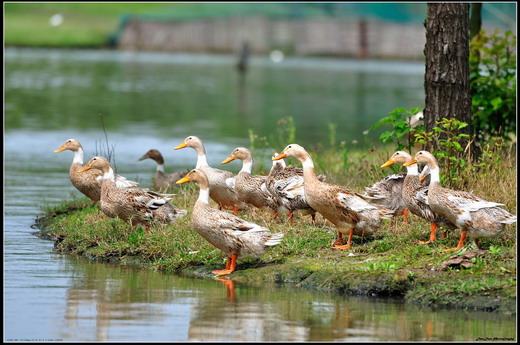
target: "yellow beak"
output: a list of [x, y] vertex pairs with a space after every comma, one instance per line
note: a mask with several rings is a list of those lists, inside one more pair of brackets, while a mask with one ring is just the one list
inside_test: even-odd
[[414, 164], [418, 163], [417, 162], [416, 159], [412, 157], [409, 161], [403, 164], [403, 166], [408, 166]]
[[427, 176], [420, 175], [419, 178], [419, 180], [421, 184], [425, 181], [426, 177]]
[[185, 177], [177, 181], [176, 180], [176, 184], [181, 184], [186, 183], [191, 181], [188, 176], [185, 176]]
[[173, 149], [177, 150], [180, 149], [185, 148], [187, 147], [186, 143], [184, 141]]
[[283, 152], [280, 153], [280, 154], [273, 158], [272, 159], [273, 161], [278, 160], [285, 158], [287, 158], [287, 155]]
[[395, 164], [397, 163], [390, 158], [387, 162], [380, 166], [382, 167], [379, 168], [384, 168]]
[[233, 155], [231, 155], [223, 161], [222, 160], [221, 164], [226, 164], [236, 159]]
[[66, 148], [63, 144], [61, 147], [54, 151], [54, 153], [58, 153], [63, 151], [67, 149]]
[[88, 162], [84, 167], [76, 171], [79, 172], [83, 172], [91, 169], [92, 167]]

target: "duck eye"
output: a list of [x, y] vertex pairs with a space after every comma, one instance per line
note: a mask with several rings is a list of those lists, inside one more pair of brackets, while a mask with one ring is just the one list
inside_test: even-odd
[[288, 148], [292, 148], [291, 144], [290, 146], [289, 144]]

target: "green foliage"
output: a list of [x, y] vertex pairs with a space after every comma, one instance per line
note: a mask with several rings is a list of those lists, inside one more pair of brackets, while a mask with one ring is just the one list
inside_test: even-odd
[[433, 131], [429, 132], [423, 131], [414, 135], [417, 142], [427, 147], [432, 147], [431, 143], [435, 141], [437, 149], [433, 150], [432, 153], [437, 159], [439, 163], [443, 168], [443, 174], [441, 177], [441, 183], [451, 185], [460, 180], [460, 176], [461, 170], [465, 169], [468, 165], [468, 160], [464, 158], [462, 154], [465, 149], [460, 145], [460, 141], [471, 138], [468, 135], [459, 131], [469, 125], [454, 118], [444, 118], [436, 122], [439, 126], [433, 127]]
[[410, 124], [410, 118], [419, 112], [423, 110], [423, 108], [413, 108], [409, 109], [403, 108], [396, 108], [391, 111], [389, 116], [382, 118], [369, 129], [374, 129], [386, 125], [390, 126], [392, 129], [381, 134], [379, 139], [384, 143], [394, 143], [396, 147], [396, 150], [401, 150], [406, 149], [410, 151], [414, 144], [414, 139], [411, 131], [420, 131], [424, 129], [423, 124], [412, 128]]
[[472, 98], [472, 129], [479, 139], [486, 139], [490, 136], [500, 136], [508, 139], [508, 134], [515, 133], [516, 129], [516, 37], [510, 30], [501, 35], [497, 28], [494, 33], [488, 34], [483, 30], [471, 40], [470, 51], [470, 91]]

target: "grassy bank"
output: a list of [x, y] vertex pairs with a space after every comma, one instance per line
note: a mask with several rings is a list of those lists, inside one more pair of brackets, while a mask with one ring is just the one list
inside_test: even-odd
[[[376, 236], [365, 238], [355, 237], [353, 247], [347, 251], [331, 250], [331, 243], [336, 237], [335, 228], [318, 214], [316, 225], [312, 225], [310, 217], [296, 216], [294, 226], [290, 226], [286, 216], [272, 222], [271, 211], [250, 209], [240, 213], [241, 217], [267, 227], [273, 232], [283, 232], [286, 236], [281, 244], [272, 248], [260, 259], [243, 259], [238, 261], [238, 270], [229, 276], [232, 280], [254, 283], [270, 282], [295, 284], [305, 288], [320, 289], [360, 295], [399, 296], [408, 302], [443, 307], [467, 308], [493, 311], [516, 312], [516, 224], [511, 225], [497, 238], [480, 240], [480, 255], [466, 262], [468, 267], [454, 266], [442, 269], [444, 263], [453, 256], [467, 253], [475, 248], [470, 240], [460, 252], [447, 253], [442, 250], [456, 246], [460, 234], [458, 230], [450, 232], [447, 237], [429, 245], [418, 245], [418, 241], [427, 239], [429, 235], [429, 223], [412, 215], [409, 224], [403, 224], [401, 216], [386, 222]], [[40, 236], [55, 241], [58, 252], [84, 256], [97, 261], [135, 265], [184, 275], [212, 277], [210, 270], [223, 268], [225, 263], [222, 253], [210, 245], [192, 229], [189, 216], [181, 219], [174, 225], [155, 225], [147, 233], [140, 228], [132, 228], [122, 220], [106, 218], [91, 201], [84, 199], [65, 201], [60, 205], [45, 208], [43, 217], [39, 218]], [[322, 151], [313, 154], [318, 166], [329, 167], [318, 172], [327, 174], [329, 182], [343, 184], [358, 192], [378, 179], [391, 173], [392, 169], [379, 169], [392, 152], [359, 152], [346, 157], [333, 152]], [[478, 195], [486, 199], [504, 203], [507, 210], [516, 214], [516, 164], [513, 152], [498, 156], [494, 154], [478, 173], [468, 168], [467, 176], [462, 176], [467, 185]], [[192, 183], [179, 187], [172, 202], [179, 207], [190, 211], [199, 193]]]
[[[111, 35], [117, 32], [121, 17], [127, 14], [145, 14], [169, 9], [176, 4], [154, 3], [58, 3], [6, 3], [4, 7], [5, 29], [5, 45], [40, 47], [61, 47], [65, 48], [80, 47], [99, 47], [108, 46]], [[60, 25], [54, 26], [50, 25], [50, 18], [56, 14], [61, 14], [63, 19]]]

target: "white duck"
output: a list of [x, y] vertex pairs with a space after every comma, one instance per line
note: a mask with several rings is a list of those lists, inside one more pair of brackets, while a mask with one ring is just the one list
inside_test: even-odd
[[422, 150], [416, 153], [413, 158], [402, 165], [409, 166], [418, 162], [427, 164], [430, 171], [431, 179], [428, 190], [427, 202], [433, 211], [445, 217], [455, 225], [461, 229], [461, 236], [457, 247], [445, 250], [448, 251], [463, 248], [465, 239], [468, 236], [473, 239], [478, 247], [478, 239], [484, 237], [494, 237], [501, 233], [505, 228], [506, 224], [511, 224], [516, 222], [516, 217], [498, 206], [504, 206], [499, 203], [486, 201], [470, 193], [443, 188], [440, 183], [440, 177], [439, 166], [434, 156], [430, 152]]
[[[73, 185], [82, 193], [94, 201], [99, 201], [100, 199], [102, 176], [102, 172], [98, 170], [91, 170], [85, 173], [79, 173], [76, 171], [83, 166], [84, 154], [83, 148], [77, 139], [69, 139], [53, 153], [58, 153], [67, 150], [74, 152], [73, 160], [69, 172], [70, 179]], [[115, 174], [115, 180], [117, 187], [123, 188], [136, 186], [139, 183], [129, 180], [122, 176]]]
[[[336, 226], [338, 230], [338, 237], [337, 241], [333, 243], [335, 249], [345, 250], [351, 247], [352, 242], [352, 238], [354, 234], [361, 236], [375, 234], [380, 227], [383, 219], [388, 219], [392, 217], [393, 212], [378, 205], [367, 202], [360, 194], [353, 192], [342, 186], [333, 185], [320, 181], [316, 175], [312, 159], [303, 147], [297, 144], [290, 144], [276, 157], [272, 160], [276, 160], [291, 156], [297, 158], [302, 164], [303, 170], [305, 189], [304, 187], [305, 198], [308, 204]], [[346, 245], [340, 245], [342, 242], [342, 234], [348, 234], [348, 240]]]
[[232, 172], [227, 171], [210, 167], [207, 161], [205, 148], [201, 140], [196, 136], [188, 136], [183, 142], [174, 148], [176, 150], [191, 147], [197, 152], [197, 158], [196, 169], [202, 170], [208, 178], [210, 190], [210, 198], [218, 204], [220, 209], [225, 208], [232, 208], [237, 215], [238, 210], [246, 207], [245, 203], [238, 200], [236, 193], [226, 185], [226, 180], [235, 176]]
[[258, 257], [264, 254], [269, 247], [279, 244], [284, 236], [282, 233], [273, 234], [266, 228], [251, 222], [246, 221], [232, 214], [212, 208], [209, 204], [209, 197], [211, 188], [206, 174], [200, 169], [194, 169], [188, 173], [185, 177], [176, 182], [179, 184], [190, 182], [196, 182], [200, 189], [199, 196], [194, 206], [191, 214], [191, 218], [195, 231], [215, 247], [221, 250], [226, 254], [227, 258], [226, 268], [223, 270], [215, 270], [211, 272], [218, 275], [226, 275], [232, 273], [236, 268], [236, 262], [239, 257]]

